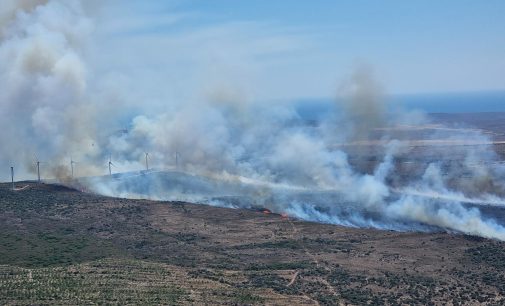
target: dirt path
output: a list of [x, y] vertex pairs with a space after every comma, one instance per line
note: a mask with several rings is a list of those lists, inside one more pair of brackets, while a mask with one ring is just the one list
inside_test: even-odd
[[25, 185], [25, 186], [18, 188], [14, 188], [14, 191], [21, 191], [31, 186], [27, 185]]
[[295, 282], [297, 277], [299, 273], [299, 271], [296, 271], [291, 280], [287, 286], [289, 287]]
[[[321, 266], [316, 256], [311, 253], [302, 242], [300, 242], [303, 249], [306, 255], [309, 256], [316, 265], [316, 267], [320, 268]], [[335, 297], [340, 297], [336, 290], [325, 278], [321, 277], [320, 279], [322, 283], [326, 286]], [[294, 240], [297, 234], [298, 236], [299, 231], [298, 230], [292, 221], [288, 219], [288, 221], [290, 224], [293, 230], [291, 235]], [[297, 271], [294, 275], [288, 286], [291, 286], [295, 282], [297, 277], [299, 273], [299, 271]], [[325, 266], [322, 266], [326, 271], [331, 272], [331, 270]], [[344, 305], [341, 303], [339, 303], [339, 305]], [[299, 240], [303, 242], [303, 239]], [[319, 305], [317, 301], [315, 302]]]

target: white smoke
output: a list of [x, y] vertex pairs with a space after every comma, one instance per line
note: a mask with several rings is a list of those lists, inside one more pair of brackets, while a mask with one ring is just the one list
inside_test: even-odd
[[88, 69], [83, 58], [88, 40], [93, 28], [91, 20], [85, 16], [79, 1], [9, 1], [0, 8], [2, 27], [0, 50], [0, 80], [2, 88], [0, 95], [0, 112], [5, 120], [0, 121], [0, 141], [4, 144], [0, 150], [2, 158], [1, 164], [5, 169], [11, 161], [22, 178], [24, 171], [32, 171], [36, 156], [43, 161], [52, 161], [47, 170], [59, 175], [61, 167], [59, 160], [73, 151], [80, 155], [97, 154], [96, 148], [90, 145], [95, 137], [95, 106], [88, 97]]
[[[50, 0], [46, 1], [9, 1], [0, 10], [0, 113], [5, 120], [0, 121], [0, 141], [5, 145], [0, 148], [0, 166], [6, 170], [12, 162], [28, 176], [33, 171], [34, 155], [49, 163], [43, 168], [62, 180], [69, 180], [70, 157], [75, 161], [77, 176], [106, 174], [110, 157], [114, 172], [136, 171], [110, 177], [92, 177], [69, 181], [102, 194], [125, 197], [191, 201], [231, 207], [262, 206], [306, 220], [353, 226], [403, 230], [446, 230], [505, 240], [505, 228], [479, 210], [484, 205], [502, 206], [505, 189], [503, 185], [504, 169], [495, 165], [496, 157], [490, 146], [425, 146], [421, 155], [413, 144], [439, 143], [460, 144], [461, 140], [489, 144], [489, 139], [474, 131], [437, 130], [427, 132], [429, 124], [422, 115], [402, 112], [390, 113], [382, 95], [382, 88], [368, 69], [359, 68], [340, 88], [341, 100], [340, 111], [315, 124], [307, 124], [290, 103], [255, 103], [248, 90], [236, 89], [211, 80], [205, 85], [189, 84], [206, 95], [193, 95], [182, 101], [166, 95], [160, 79], [148, 83], [99, 57], [98, 50], [110, 57], [109, 50], [101, 50], [95, 41], [96, 25], [80, 0]], [[145, 152], [149, 153], [150, 171], [137, 172], [145, 167]], [[129, 67], [143, 66], [144, 56], [139, 56]], [[177, 48], [176, 40], [170, 42], [170, 47]], [[127, 50], [135, 45], [120, 45]]]

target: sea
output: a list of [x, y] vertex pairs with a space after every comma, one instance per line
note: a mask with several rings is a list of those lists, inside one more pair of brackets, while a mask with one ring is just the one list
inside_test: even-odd
[[[384, 103], [388, 108], [393, 109], [418, 110], [427, 113], [464, 113], [487, 112], [505, 112], [505, 90], [501, 91], [491, 91], [448, 93], [421, 94], [390, 95], [383, 98]], [[338, 108], [340, 104], [338, 99], [326, 98], [313, 98], [311, 99], [301, 99], [296, 101], [296, 108], [298, 113], [303, 119], [316, 120], [320, 119]]]

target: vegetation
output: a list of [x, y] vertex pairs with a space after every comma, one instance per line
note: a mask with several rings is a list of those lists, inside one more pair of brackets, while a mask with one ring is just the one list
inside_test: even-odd
[[449, 300], [453, 305], [476, 304], [499, 305], [505, 303], [505, 243], [457, 235], [400, 233], [344, 228], [327, 225], [306, 223], [256, 211], [222, 209], [185, 203], [156, 202], [107, 198], [52, 185], [32, 185], [22, 191], [13, 192], [0, 183], [0, 304], [182, 304], [195, 305], [211, 301], [216, 304], [259, 305], [266, 304], [307, 304], [334, 305], [340, 303], [364, 305], [446, 304]]
[[124, 305], [129, 304], [169, 304], [174, 305], [188, 299], [188, 293], [178, 287], [170, 271], [166, 267], [146, 262], [127, 260], [101, 260], [84, 264], [61, 267], [26, 269], [9, 266], [0, 266], [0, 303], [5, 304], [14, 303], [27, 304], [51, 304], [56, 303], [73, 305], [98, 303], [96, 304], [112, 303]]

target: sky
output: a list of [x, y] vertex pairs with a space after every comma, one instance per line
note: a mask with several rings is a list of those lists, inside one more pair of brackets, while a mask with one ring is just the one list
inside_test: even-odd
[[[116, 67], [130, 77], [137, 76], [134, 82], [152, 81], [152, 92], [178, 99], [187, 99], [194, 95], [241, 95], [251, 99], [291, 99], [333, 96], [338, 89], [338, 84], [358, 66], [367, 65], [381, 83], [387, 93], [396, 94], [505, 90], [505, 1], [341, 1], [319, 0], [304, 1], [278, 0], [235, 1], [231, 0], [143, 1], [117, 1], [108, 1], [99, 10], [96, 36], [102, 40], [96, 61], [108, 61], [106, 67]], [[164, 82], [167, 92], [160, 93], [160, 79]], [[138, 67], [140, 56], [145, 67]]]

